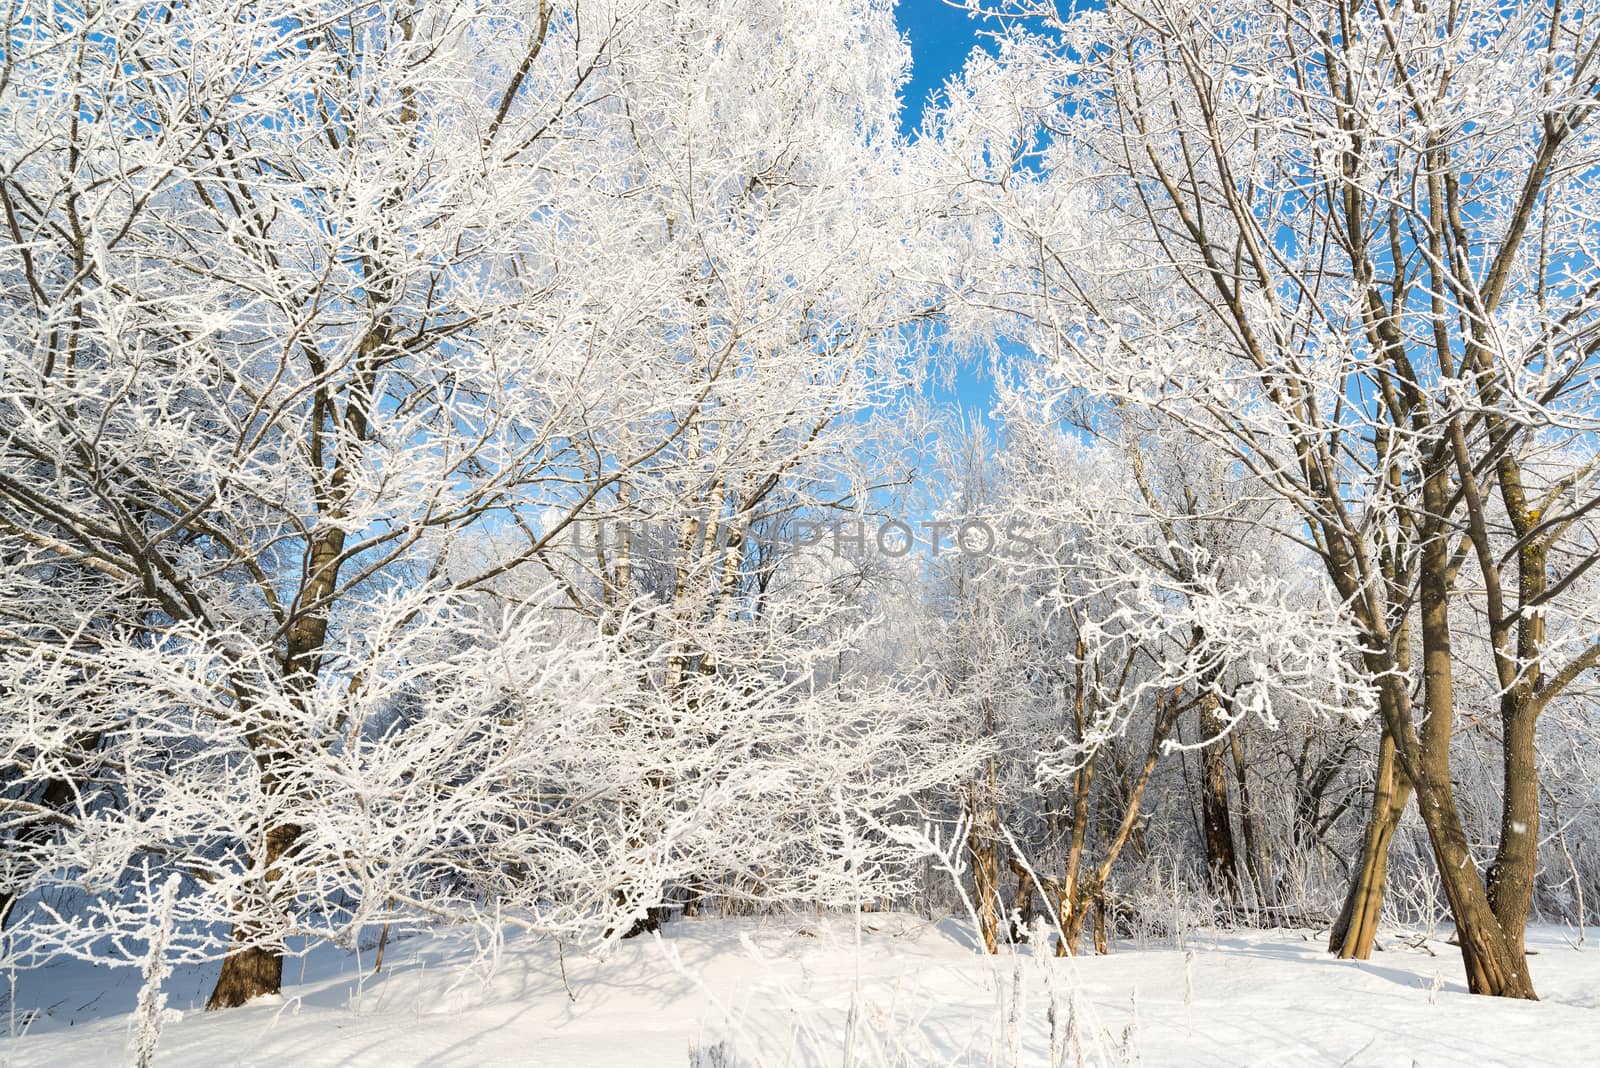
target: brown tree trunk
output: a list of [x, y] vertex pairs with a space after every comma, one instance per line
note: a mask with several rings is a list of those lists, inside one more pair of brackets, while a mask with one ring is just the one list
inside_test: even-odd
[[1229, 735], [1229, 741], [1238, 793], [1241, 827], [1244, 839], [1245, 865], [1258, 905], [1263, 906], [1271, 905], [1273, 896], [1268, 879], [1268, 864], [1264, 847], [1255, 824], [1244, 742], [1238, 730]]
[[[1509, 938], [1491, 906], [1488, 894], [1473, 862], [1453, 792], [1449, 746], [1454, 717], [1453, 666], [1449, 617], [1449, 552], [1444, 525], [1440, 524], [1423, 540], [1419, 571], [1419, 592], [1426, 717], [1415, 762], [1419, 774], [1411, 776], [1417, 792], [1419, 810], [1430, 835], [1444, 888], [1455, 920], [1470, 990], [1478, 994], [1537, 999], [1518, 940]], [[1428, 515], [1443, 515], [1447, 489], [1443, 479], [1433, 474], [1424, 485], [1424, 504]], [[1411, 730], [1409, 722], [1391, 724], [1391, 731]], [[1392, 716], [1398, 709], [1385, 709]]]
[[1231, 905], [1240, 901], [1236, 854], [1229, 808], [1228, 787], [1228, 773], [1223, 750], [1226, 740], [1219, 737], [1226, 727], [1217, 713], [1215, 697], [1208, 697], [1201, 703], [1200, 722], [1202, 736], [1211, 740], [1201, 752], [1202, 760], [1201, 792], [1203, 836], [1209, 876], [1213, 892]]
[[[1501, 695], [1503, 789], [1501, 831], [1496, 857], [1488, 876], [1488, 897], [1497, 921], [1518, 953], [1524, 953], [1525, 932], [1537, 869], [1540, 820], [1539, 801], [1539, 776], [1536, 757], [1537, 710], [1533, 698], [1541, 679], [1539, 660], [1545, 641], [1545, 620], [1540, 613], [1519, 612], [1516, 664], [1521, 666], [1520, 674], [1508, 669], [1501, 674], [1514, 679]], [[1546, 590], [1547, 549], [1534, 539], [1535, 518], [1525, 515], [1516, 530], [1530, 541], [1518, 552], [1519, 602], [1523, 605], [1537, 604]], [[1516, 477], [1503, 473], [1502, 480], [1514, 486], [1506, 504], [1524, 504], [1519, 471]]]
[[1070, 881], [1054, 885], [1058, 902], [1061, 938], [1057, 948], [1057, 956], [1076, 952], [1089, 909], [1096, 909], [1096, 951], [1104, 954], [1106, 945], [1105, 916], [1106, 886], [1117, 859], [1130, 838], [1138, 821], [1141, 804], [1168, 732], [1174, 726], [1180, 705], [1176, 695], [1161, 694], [1159, 698], [1151, 738], [1144, 762], [1126, 798], [1118, 827], [1105, 844], [1099, 863], [1085, 876], [1080, 872], [1081, 852], [1069, 868]]
[[1059, 926], [1059, 939], [1056, 950], [1056, 956], [1077, 955], [1082, 936], [1083, 929], [1088, 913], [1086, 900], [1060, 889], [1057, 895], [1057, 903]]
[[1032, 874], [1017, 858], [1011, 857], [1008, 865], [1017, 881], [1017, 887], [1008, 919], [1009, 925], [1010, 941], [1014, 944], [1026, 943], [1029, 939], [1030, 926], [1033, 916], [1032, 904], [1035, 887]]
[[1358, 865], [1353, 875], [1342, 910], [1330, 934], [1328, 951], [1344, 959], [1369, 959], [1373, 949], [1385, 893], [1388, 850], [1396, 828], [1410, 797], [1411, 787], [1396, 766], [1393, 740], [1386, 729], [1382, 736], [1371, 814]]
[[[329, 623], [329, 606], [336, 589], [346, 535], [338, 526], [325, 524], [312, 535], [306, 569], [307, 575], [297, 599], [301, 614], [288, 630], [282, 683], [293, 701], [299, 702], [316, 681]], [[207, 1002], [208, 1011], [238, 1006], [256, 997], [280, 992], [283, 951], [274, 945], [248, 944], [262, 935], [250, 915], [252, 901], [247, 897], [236, 910], [243, 915], [234, 922], [229, 941], [236, 947], [224, 959], [219, 978]], [[269, 899], [283, 874], [280, 862], [303, 830], [295, 823], [281, 822], [267, 828], [262, 846], [262, 881], [257, 891], [263, 899]], [[280, 790], [280, 777], [274, 770], [289, 743], [273, 734], [273, 725], [262, 723], [246, 735], [259, 769], [263, 794], [270, 795]], [[345, 499], [348, 469], [340, 465], [330, 475], [331, 512], [336, 514]], [[242, 704], [248, 705], [248, 685], [237, 685]]]
[[[282, 953], [269, 947], [249, 946], [229, 952], [224, 960], [222, 970], [206, 1005], [207, 1011], [240, 1006], [257, 997], [277, 993], [281, 988], [283, 961]], [[249, 929], [235, 923], [231, 937], [237, 942], [250, 936]]]
[[994, 802], [994, 769], [992, 761], [987, 770], [987, 794], [976, 779], [969, 789], [969, 807], [972, 818], [967, 842], [972, 857], [974, 888], [974, 907], [986, 951], [990, 954], [998, 954], [1000, 884], [999, 869], [999, 818]]
[[[627, 940], [658, 931], [668, 920], [669, 907], [661, 905], [651, 905], [646, 908], [643, 914], [634, 919], [626, 931], [620, 935], [620, 939]], [[619, 904], [629, 905], [628, 895], [619, 892], [617, 899]], [[608, 937], [614, 932], [614, 928], [606, 931], [603, 936]]]
[[1487, 894], [1472, 862], [1466, 839], [1454, 809], [1453, 791], [1430, 782], [1418, 788], [1418, 803], [1428, 827], [1440, 868], [1440, 874], [1455, 920], [1470, 993], [1537, 1000], [1523, 953], [1506, 935], [1489, 904]]
[[[1073, 776], [1072, 808], [1067, 852], [1060, 882], [1054, 885], [1059, 936], [1056, 956], [1076, 955], [1083, 926], [1083, 900], [1080, 887], [1083, 860], [1087, 849], [1090, 813], [1096, 762], [1102, 758], [1098, 747], [1084, 761]], [[1086, 679], [1086, 647], [1081, 632], [1075, 640], [1073, 719], [1077, 740], [1086, 741], [1088, 718]]]
[[[259, 932], [248, 919], [235, 920], [229, 940], [237, 947], [225, 956], [220, 974], [206, 1005], [207, 1011], [240, 1006], [257, 997], [278, 993], [281, 988], [283, 957], [281, 948], [270, 945], [249, 945]], [[278, 863], [300, 833], [300, 827], [286, 824], [272, 828], [267, 834], [264, 855], [266, 871], [263, 877], [264, 893], [281, 875]]]
[[[1493, 912], [1508, 941], [1519, 954], [1524, 952], [1524, 941], [1537, 865], [1538, 838], [1540, 825], [1538, 773], [1535, 756], [1535, 717], [1522, 708], [1503, 715], [1503, 766], [1504, 784], [1501, 837], [1496, 857], [1488, 876], [1488, 895]], [[1506, 703], [1518, 703], [1513, 695]]]

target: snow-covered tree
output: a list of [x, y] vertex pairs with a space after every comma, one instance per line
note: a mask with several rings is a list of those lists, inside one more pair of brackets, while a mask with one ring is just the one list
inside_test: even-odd
[[[804, 624], [833, 606], [816, 597], [759, 619], [749, 611], [740, 529], [777, 501], [853, 492], [847, 458], [859, 409], [893, 390], [929, 293], [894, 281], [915, 229], [888, 156], [905, 53], [885, 4], [847, 0], [828, 6], [623, 2], [348, 7], [32, 4], [9, 25], [0, 93], [6, 171], [0, 493], [5, 628], [7, 897], [41, 901], [25, 926], [40, 951], [81, 951], [122, 927], [115, 908], [87, 923], [44, 906], [46, 887], [112, 892], [147, 862], [186, 874], [178, 909], [192, 955], [212, 952], [205, 924], [232, 919], [215, 1007], [278, 989], [286, 938], [343, 936], [381, 912], [463, 916], [464, 903], [545, 905], [544, 928], [585, 921], [609, 931], [684, 878], [684, 828], [697, 827], [696, 864], [759, 877], [780, 896], [810, 882], [843, 824], [884, 817], [938, 766], [906, 751], [898, 684], [811, 686], [828, 643], [805, 641]], [[653, 590], [625, 554], [575, 569], [571, 534], [599, 518], [667, 523], [681, 550]], [[692, 822], [720, 806], [746, 814], [758, 798], [769, 819]], [[553, 624], [575, 606], [592, 624]], [[871, 851], [849, 860], [860, 887]]]
[[[1532, 997], [1521, 945], [1537, 863], [1539, 804], [1535, 734], [1540, 713], [1600, 661], [1595, 607], [1575, 594], [1597, 557], [1589, 525], [1600, 491], [1594, 457], [1596, 282], [1592, 258], [1597, 24], [1592, 10], [1567, 6], [1315, 2], [1237, 6], [1175, 0], [1114, 0], [1098, 12], [1026, 1], [996, 6], [1012, 17], [994, 59], [973, 63], [953, 114], [986, 170], [966, 201], [1011, 235], [993, 247], [995, 298], [1019, 315], [1014, 336], [1048, 359], [1062, 389], [1157, 411], [1220, 450], [1290, 507], [1282, 536], [1311, 545], [1362, 635], [1367, 673], [1379, 683], [1384, 733], [1367, 845], [1344, 924], [1348, 951], [1364, 956], [1382, 899], [1382, 852], [1413, 788], [1438, 861], [1474, 992]], [[1503, 794], [1497, 847], [1486, 873], [1475, 866], [1451, 780], [1451, 734], [1462, 711], [1462, 644], [1484, 642], [1494, 682], [1485, 698], [1499, 722]]]

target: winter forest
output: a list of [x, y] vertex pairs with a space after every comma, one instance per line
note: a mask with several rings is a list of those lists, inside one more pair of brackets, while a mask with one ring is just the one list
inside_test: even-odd
[[32, 1064], [1031, 1065], [1596, 1063], [1600, 1056], [1600, 157], [1600, 9], [1576, 0], [276, 0], [5, 0], [0, 76], [0, 1064]]

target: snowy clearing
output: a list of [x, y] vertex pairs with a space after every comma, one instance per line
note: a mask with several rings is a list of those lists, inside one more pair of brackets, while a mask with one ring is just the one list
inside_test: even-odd
[[[691, 1046], [732, 1051], [732, 1065], [840, 1064], [852, 991], [859, 975], [864, 1010], [854, 1049], [860, 1063], [982, 1065], [1009, 1062], [1007, 1025], [1018, 959], [980, 957], [963, 925], [888, 913], [863, 917], [859, 954], [850, 922], [837, 919], [691, 920], [669, 925], [660, 939], [624, 942], [604, 961], [567, 949], [564, 964], [574, 1000], [568, 1000], [555, 945], [511, 938], [496, 954], [460, 930], [391, 941], [382, 973], [370, 977], [371, 958], [323, 948], [289, 967], [284, 996], [263, 998], [231, 1013], [202, 1013], [211, 972], [187, 969], [174, 973], [169, 1002], [183, 1013], [164, 1028], [159, 1059], [165, 1065], [261, 1064], [434, 1065], [522, 1064], [632, 1067], [689, 1064]], [[1051, 961], [1063, 990], [1077, 991], [1088, 1063], [1121, 1063], [1131, 999], [1137, 1004], [1133, 1048], [1140, 1064], [1571, 1065], [1600, 1063], [1600, 931], [1574, 947], [1574, 932], [1543, 926], [1530, 930], [1531, 965], [1545, 1000], [1535, 1003], [1468, 996], [1459, 953], [1439, 941], [1415, 948], [1391, 936], [1371, 963], [1329, 959], [1317, 932], [1205, 932], [1180, 948], [1119, 944], [1111, 955]], [[138, 974], [63, 965], [20, 979], [12, 1019], [25, 1037], [0, 1041], [0, 1061], [7, 1065], [108, 1065], [126, 1062]], [[1022, 1065], [1048, 1064], [1049, 1030], [1043, 960], [1023, 956]], [[1185, 1006], [1186, 970], [1193, 996]]]

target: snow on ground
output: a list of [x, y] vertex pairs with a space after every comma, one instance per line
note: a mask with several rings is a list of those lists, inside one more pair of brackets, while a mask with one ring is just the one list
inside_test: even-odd
[[[895, 914], [864, 915], [859, 938], [849, 919], [687, 920], [670, 925], [660, 939], [624, 942], [604, 961], [567, 948], [562, 962], [553, 943], [513, 937], [497, 948], [456, 930], [391, 941], [382, 973], [370, 976], [372, 957], [325, 948], [287, 966], [285, 995], [219, 1014], [199, 1011], [215, 969], [181, 969], [168, 981], [169, 1004], [183, 1013], [163, 1031], [158, 1059], [161, 1065], [531, 1065], [633, 1068], [688, 1064], [691, 1044], [732, 1052], [731, 1065], [842, 1064], [853, 989], [861, 990], [853, 1044], [857, 1064], [1010, 1065], [1007, 1019], [1018, 973], [1023, 993], [1020, 1065], [1049, 1063], [1045, 959], [980, 958], [960, 925]], [[1391, 938], [1370, 963], [1329, 960], [1312, 932], [1222, 932], [1191, 936], [1183, 949], [1119, 947], [1110, 956], [1048, 961], [1061, 991], [1074, 990], [1089, 1061], [1119, 1064], [1133, 1008], [1132, 1044], [1142, 1065], [1600, 1065], [1600, 930], [1576, 947], [1570, 931], [1538, 927], [1529, 934], [1540, 1004], [1468, 996], [1456, 949], [1435, 941], [1416, 949]], [[17, 977], [16, 1000], [0, 1013], [0, 1026], [23, 1036], [0, 1040], [0, 1064], [88, 1066], [126, 1062], [137, 975], [66, 964]]]

